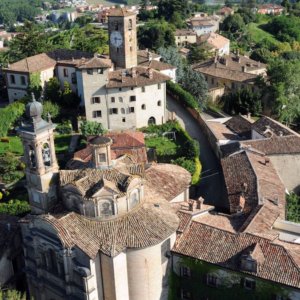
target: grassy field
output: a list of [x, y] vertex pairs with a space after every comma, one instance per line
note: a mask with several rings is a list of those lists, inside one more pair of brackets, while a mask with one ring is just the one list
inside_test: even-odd
[[251, 38], [255, 43], [258, 43], [262, 41], [262, 40], [266, 40], [273, 44], [277, 44], [280, 43], [273, 35], [265, 31], [258, 27], [262, 24], [254, 23], [249, 23], [247, 26], [248, 31]]
[[1, 142], [0, 140], [0, 155], [4, 155], [8, 152], [11, 152], [17, 155], [23, 155], [23, 147], [20, 138], [16, 136], [12, 137], [8, 137], [9, 141], [10, 142]]
[[[8, 137], [9, 141], [10, 142], [1, 142], [0, 140], [0, 155], [4, 155], [8, 152], [11, 152], [17, 155], [23, 155], [23, 147], [20, 139], [17, 135], [13, 137]], [[55, 143], [56, 153], [58, 154], [62, 154], [67, 153], [71, 138], [71, 135], [57, 135], [59, 136], [55, 136]]]

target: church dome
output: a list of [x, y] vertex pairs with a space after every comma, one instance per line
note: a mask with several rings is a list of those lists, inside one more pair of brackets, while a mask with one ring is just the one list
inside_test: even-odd
[[43, 108], [42, 104], [35, 99], [34, 95], [32, 95], [32, 102], [28, 103], [26, 106], [26, 116], [29, 118], [37, 118], [37, 119], [41, 118], [43, 110]]

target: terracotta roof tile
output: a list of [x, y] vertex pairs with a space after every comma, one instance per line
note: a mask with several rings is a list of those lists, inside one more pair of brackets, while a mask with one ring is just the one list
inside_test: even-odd
[[[108, 81], [106, 88], [132, 87], [137, 87], [156, 84], [165, 82], [171, 79], [170, 77], [150, 68], [142, 67], [137, 67], [125, 70], [120, 70], [109, 72]], [[133, 72], [136, 72], [136, 75], [133, 75]]]
[[151, 68], [155, 70], [160, 71], [172, 69], [176, 69], [176, 67], [170, 64], [165, 63], [160, 61], [152, 60], [150, 61], [149, 61], [139, 64], [141, 66]]
[[[260, 278], [273, 281], [298, 288], [300, 288], [300, 272], [299, 268], [290, 252], [280, 245], [276, 244], [269, 240], [247, 233], [240, 233], [238, 234], [232, 233], [193, 221], [190, 226], [178, 239], [172, 251], [178, 254], [188, 256], [237, 271], [242, 272], [249, 273], [242, 270], [240, 266], [241, 253], [260, 248], [259, 261], [259, 267], [256, 272], [249, 272]], [[264, 259], [261, 259], [262, 255]]]
[[211, 32], [211, 33], [206, 34], [199, 36], [198, 41], [199, 43], [203, 43], [205, 42], [210, 46], [217, 49], [223, 48], [225, 45], [230, 43], [230, 40], [216, 33]]

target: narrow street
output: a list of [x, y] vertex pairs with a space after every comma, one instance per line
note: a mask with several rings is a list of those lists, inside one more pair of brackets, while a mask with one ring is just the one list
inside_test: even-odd
[[213, 205], [220, 208], [226, 207], [223, 197], [224, 193], [224, 184], [221, 172], [221, 167], [218, 160], [210, 146], [208, 141], [205, 136], [202, 132], [201, 128], [197, 122], [188, 112], [173, 99], [169, 95], [167, 98], [167, 110], [170, 112], [175, 112], [177, 119], [183, 128], [185, 128], [192, 138], [198, 141], [200, 145], [200, 159], [202, 166], [201, 181], [197, 189], [197, 197], [201, 196], [205, 199], [205, 203]]

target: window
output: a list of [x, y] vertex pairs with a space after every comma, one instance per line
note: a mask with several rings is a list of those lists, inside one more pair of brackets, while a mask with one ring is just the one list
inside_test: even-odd
[[129, 113], [134, 113], [135, 109], [134, 111], [134, 107], [129, 107]]
[[168, 239], [162, 243], [161, 246], [161, 263], [163, 263], [167, 261], [170, 255], [170, 250], [171, 246], [170, 243], [170, 239]]
[[68, 69], [64, 68], [63, 71], [63, 73], [64, 77], [68, 77]]
[[120, 97], [118, 98], [120, 103], [123, 103], [123, 99], [124, 98]]
[[106, 154], [104, 153], [100, 153], [99, 156], [99, 162], [106, 162]]
[[50, 271], [56, 274], [58, 273], [58, 268], [57, 263], [56, 252], [55, 254], [54, 250], [50, 249], [48, 252], [48, 256], [49, 268]]
[[162, 84], [158, 83], [158, 89], [161, 89], [161, 85]]
[[21, 85], [26, 85], [26, 81], [25, 76], [21, 76]]
[[102, 68], [98, 68], [97, 71], [98, 74], [103, 74], [103, 69]]
[[128, 28], [128, 30], [132, 30], [132, 19], [129, 19]]
[[101, 118], [102, 116], [101, 110], [97, 110], [99, 111], [93, 111], [93, 118]]
[[119, 91], [122, 91], [122, 88], [119, 88]]
[[211, 80], [212, 85], [213, 84], [215, 83], [214, 78], [211, 79]]
[[130, 96], [130, 102], [132, 102], [136, 101], [136, 96]]
[[144, 104], [142, 104], [141, 109], [144, 110], [146, 109], [146, 105]]
[[121, 108], [121, 114], [125, 114], [125, 108]]
[[117, 21], [115, 21], [114, 26], [115, 30], [118, 31], [119, 27], [119, 25]]
[[134, 51], [133, 50], [132, 46], [130, 46], [130, 52]]
[[126, 118], [124, 116], [122, 119], [122, 122], [126, 123], [124, 122], [126, 122]]
[[192, 299], [191, 294], [192, 293], [184, 289], [181, 289], [181, 299], [183, 300], [187, 300]]
[[181, 277], [191, 277], [191, 273], [190, 268], [183, 266], [182, 266], [180, 270], [180, 273]]
[[134, 87], [131, 87], [131, 90], [134, 90]]
[[92, 75], [93, 75], [93, 69], [87, 69], [87, 74]]
[[144, 94], [145, 91], [145, 89], [144, 85], [141, 89], [141, 90]]
[[251, 290], [255, 290], [256, 284], [256, 283], [253, 279], [249, 279], [245, 278], [246, 279], [242, 279], [242, 284], [245, 289]]
[[74, 71], [71, 75], [71, 82], [74, 84], [78, 83], [77, 82], [76, 74]]
[[210, 274], [207, 274], [206, 281], [207, 285], [215, 287], [217, 286], [217, 282], [218, 278], [214, 275]]
[[117, 52], [118, 54], [119, 52], [119, 47], [116, 48]]
[[116, 108], [110, 108], [109, 111], [110, 114], [118, 114], [118, 109]]
[[15, 76], [14, 75], [10, 75], [10, 82], [13, 84], [15, 84]]
[[231, 84], [231, 88], [234, 89], [235, 89], [235, 83], [233, 81]]
[[160, 99], [157, 103], [157, 106], [161, 106], [161, 101]]
[[111, 103], [115, 103], [115, 97], [111, 97]]
[[100, 104], [101, 102], [101, 98], [99, 97], [92, 97], [92, 104]]

